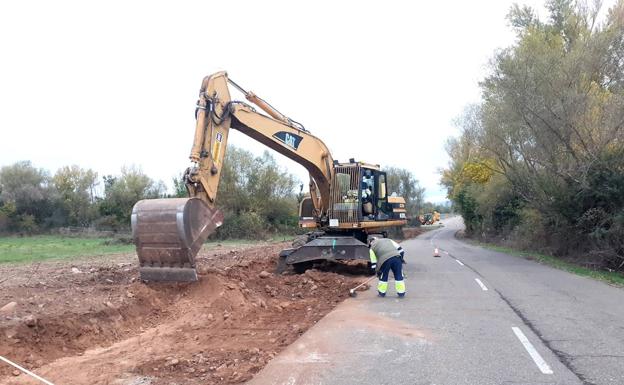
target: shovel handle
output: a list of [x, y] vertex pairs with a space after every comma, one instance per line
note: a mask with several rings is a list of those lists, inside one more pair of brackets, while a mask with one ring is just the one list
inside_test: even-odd
[[352, 289], [351, 290], [355, 291], [357, 289], [365, 284], [366, 284], [376, 278], [376, 276], [373, 276], [369, 278], [365, 281], [361, 283]]

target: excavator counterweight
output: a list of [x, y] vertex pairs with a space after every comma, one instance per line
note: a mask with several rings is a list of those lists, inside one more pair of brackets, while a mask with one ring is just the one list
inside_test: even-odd
[[210, 207], [198, 198], [177, 198], [173, 199], [151, 199], [138, 201], [133, 208], [131, 219], [132, 229], [140, 264], [139, 270], [141, 279], [149, 281], [197, 281], [195, 258], [202, 245], [223, 221], [223, 216], [220, 211]]

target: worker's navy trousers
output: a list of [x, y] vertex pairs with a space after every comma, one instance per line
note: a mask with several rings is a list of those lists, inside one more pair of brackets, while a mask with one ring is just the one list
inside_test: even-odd
[[381, 275], [379, 279], [378, 287], [378, 291], [381, 296], [385, 296], [387, 289], [389, 276], [389, 272], [392, 271], [394, 277], [395, 283], [395, 287], [396, 291], [399, 296], [405, 296], [405, 287], [404, 278], [402, 272], [402, 262], [399, 256], [394, 256], [385, 261], [380, 268]]

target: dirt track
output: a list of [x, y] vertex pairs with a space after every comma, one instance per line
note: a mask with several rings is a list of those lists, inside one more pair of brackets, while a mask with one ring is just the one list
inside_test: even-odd
[[[21, 364], [57, 384], [235, 384], [248, 380], [276, 354], [292, 342], [348, 295], [348, 289], [364, 279], [364, 266], [353, 266], [338, 273], [313, 270], [303, 275], [264, 275], [262, 271], [273, 272], [277, 253], [287, 244], [267, 244], [236, 249], [224, 247], [202, 251], [199, 258], [200, 282], [196, 284], [145, 284], [138, 281], [134, 254], [85, 259], [80, 261], [44, 263], [37, 265], [0, 266], [0, 306], [15, 300], [17, 306], [14, 311], [0, 315], [0, 354]], [[6, 365], [0, 362], [0, 384], [35, 384]]]

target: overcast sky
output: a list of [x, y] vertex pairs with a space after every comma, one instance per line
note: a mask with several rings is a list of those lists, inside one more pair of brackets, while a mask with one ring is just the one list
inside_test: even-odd
[[[3, 1], [0, 5], [0, 166], [26, 159], [52, 172], [62, 165], [76, 164], [96, 170], [101, 174], [117, 174], [122, 165], [138, 164], [149, 176], [168, 182], [186, 168], [194, 129], [194, 106], [203, 76], [225, 69], [232, 79], [265, 99], [326, 142], [336, 160], [346, 161], [350, 157], [384, 166], [398, 166], [410, 169], [427, 191], [429, 200], [440, 201], [446, 197], [439, 185], [439, 170], [448, 163], [443, 143], [456, 132], [452, 122], [465, 105], [479, 100], [478, 82], [487, 72], [487, 64], [496, 49], [510, 45], [515, 39], [504, 18], [513, 1], [313, 1], [309, 2], [221, 1], [180, 1], [165, 3], [154, 1]], [[265, 147], [234, 131], [229, 142], [260, 154]], [[307, 184], [306, 170], [275, 152], [277, 160]], [[539, 8], [543, 1], [521, 1]]]

